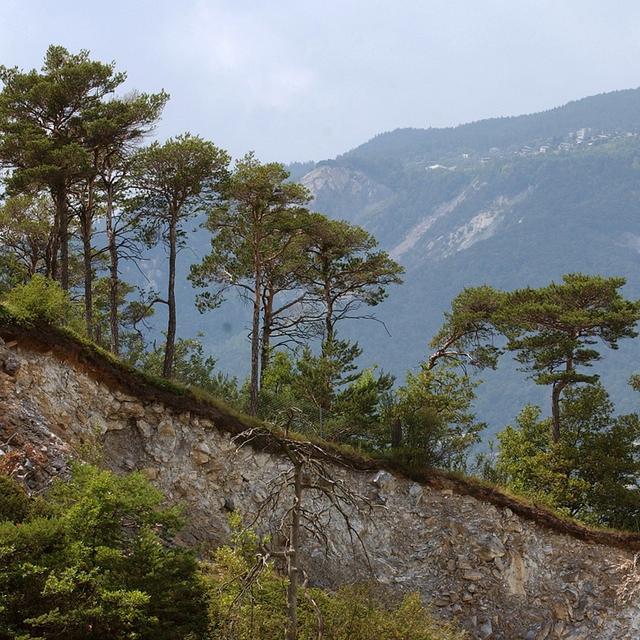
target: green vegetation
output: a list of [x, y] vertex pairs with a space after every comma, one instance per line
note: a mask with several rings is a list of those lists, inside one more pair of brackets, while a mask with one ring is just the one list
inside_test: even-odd
[[637, 487], [640, 473], [640, 417], [636, 414], [617, 416], [613, 415], [613, 406], [602, 386], [596, 384], [592, 387], [572, 388], [561, 403], [562, 430], [558, 441], [549, 441], [550, 419], [541, 419], [539, 408], [530, 406], [524, 408], [515, 426], [510, 426], [498, 435], [498, 448], [495, 465], [486, 475], [520, 495], [526, 495], [572, 517], [594, 525], [639, 531], [640, 527], [640, 492]]
[[140, 211], [145, 224], [161, 238], [168, 250], [168, 289], [166, 299], [158, 301], [168, 305], [168, 319], [162, 373], [164, 377], [171, 378], [173, 374], [177, 319], [175, 291], [176, 283], [176, 263], [178, 248], [184, 244], [183, 224], [190, 218], [207, 209], [214, 198], [221, 182], [226, 175], [226, 169], [229, 159], [227, 154], [210, 142], [189, 134], [184, 134], [168, 140], [162, 145], [155, 142], [137, 153], [133, 160], [133, 174], [132, 179], [134, 207]]
[[[237, 523], [232, 545], [218, 549], [210, 562], [204, 565], [204, 581], [211, 596], [210, 615], [212, 640], [279, 640], [286, 623], [286, 579], [277, 574], [272, 561], [266, 560], [260, 553], [257, 538], [250, 532], [242, 531]], [[314, 640], [319, 637], [318, 628], [322, 629], [323, 637], [335, 640], [374, 640], [378, 638], [393, 638], [399, 640], [463, 640], [466, 635], [450, 626], [434, 620], [417, 595], [409, 595], [396, 604], [378, 588], [366, 585], [354, 585], [332, 592], [306, 587], [298, 608], [298, 640]]]
[[2, 480], [3, 494], [0, 533], [0, 637], [29, 639], [65, 637], [69, 639], [194, 638], [203, 637], [206, 629], [206, 602], [198, 575], [198, 567], [193, 552], [178, 549], [169, 544], [183, 522], [175, 508], [163, 508], [161, 495], [139, 473], [120, 477], [87, 465], [75, 465], [71, 482], [58, 481], [50, 490], [45, 500], [33, 499], [25, 510], [24, 499], [16, 499], [21, 490], [11, 488], [7, 480]]
[[[269, 640], [282, 637], [285, 616], [284, 597], [286, 582], [267, 559], [261, 566], [259, 580], [247, 581], [256, 574], [254, 563], [259, 556], [256, 537], [237, 526], [232, 546], [218, 548], [207, 563], [198, 563], [193, 553], [174, 546], [174, 535], [184, 523], [177, 509], [164, 507], [162, 495], [139, 474], [117, 476], [89, 465], [75, 464], [70, 481], [57, 481], [44, 498], [29, 499], [21, 488], [3, 475], [0, 481], [0, 639], [47, 640], [57, 638], [91, 640], [128, 640], [149, 638], [184, 640]], [[380, 593], [361, 587], [349, 587], [333, 593], [305, 587], [299, 610], [299, 640], [316, 638], [319, 623], [324, 629], [325, 637], [369, 640], [383, 631], [399, 640], [457, 640], [465, 637], [450, 626], [435, 622], [416, 596], [407, 597], [398, 607]]]
[[68, 295], [57, 282], [36, 273], [26, 284], [18, 285], [9, 291], [4, 298], [4, 302], [14, 316], [21, 321], [34, 322], [40, 322], [45, 324], [56, 325], [62, 324], [69, 316], [72, 306]]
[[[217, 426], [236, 435], [253, 427], [252, 436], [279, 450], [293, 465], [280, 490], [296, 492], [287, 538], [286, 578], [249, 533], [238, 533], [234, 547], [221, 548], [204, 568], [172, 543], [182, 520], [138, 474], [120, 478], [88, 466], [75, 466], [72, 481], [57, 483], [44, 500], [31, 500], [8, 480], [0, 479], [0, 638], [272, 638], [286, 629], [287, 640], [316, 637], [320, 619], [328, 638], [457, 639], [456, 632], [436, 625], [414, 595], [395, 605], [375, 590], [356, 587], [329, 594], [309, 587], [299, 572], [297, 531], [304, 516], [304, 473], [319, 474], [314, 488], [329, 491], [321, 462], [309, 456], [309, 440], [324, 447], [324, 454], [365, 469], [383, 467], [466, 491], [585, 537], [597, 534], [571, 521], [640, 531], [640, 418], [635, 412], [618, 416], [597, 372], [590, 369], [606, 352], [637, 336], [640, 302], [623, 296], [624, 278], [575, 272], [551, 281], [520, 272], [517, 287], [468, 286], [456, 293], [421, 365], [396, 386], [394, 377], [377, 366], [362, 367], [363, 344], [348, 337], [356, 321], [360, 327], [403, 278], [404, 270], [365, 228], [309, 210], [312, 194], [279, 163], [260, 163], [251, 152], [230, 167], [230, 155], [211, 142], [187, 133], [142, 147], [169, 97], [163, 92], [120, 97], [117, 92], [126, 75], [81, 53], [51, 46], [40, 71], [0, 68], [0, 161], [6, 193], [0, 207], [0, 326], [62, 351], [68, 349], [113, 384], [177, 408], [212, 416]], [[501, 190], [485, 192], [472, 164], [437, 180], [424, 170], [430, 153], [483, 153], [488, 133], [476, 124], [450, 132], [424, 131], [417, 149], [414, 132], [385, 135], [338, 160], [334, 166], [365, 170], [405, 195], [390, 197], [381, 210], [364, 209], [381, 231], [398, 241], [378, 213], [405, 197], [408, 210], [423, 216], [426, 196], [470, 210], [472, 200], [489, 212], [504, 200]], [[181, 336], [179, 292], [187, 280], [177, 266], [178, 253], [189, 246], [187, 222], [199, 219], [210, 236], [208, 253], [188, 270], [199, 312], [216, 310], [234, 295], [251, 306], [249, 377], [243, 384], [219, 370], [198, 337]], [[494, 455], [479, 458], [477, 473], [523, 499], [515, 498], [482, 481], [457, 477], [474, 469], [470, 456], [486, 426], [473, 410], [480, 383], [474, 373], [496, 369], [513, 386], [524, 378], [503, 363], [510, 354], [533, 384], [550, 389], [550, 418], [537, 406], [525, 405], [516, 422], [498, 435]], [[499, 159], [481, 161], [481, 178], [505, 186], [514, 202], [526, 201], [532, 175], [556, 180], [554, 171], [568, 171], [564, 157], [526, 159], [527, 170], [509, 154], [533, 121], [525, 118], [485, 124], [505, 144]], [[136, 265], [146, 248], [166, 248], [167, 295], [121, 280], [121, 264]], [[604, 171], [612, 149], [626, 164], [625, 179], [636, 176], [639, 160], [632, 142], [615, 140], [578, 156], [592, 172]], [[149, 340], [148, 321], [157, 308], [167, 308], [167, 327], [162, 345]], [[430, 251], [445, 263], [454, 245], [437, 245], [449, 232], [442, 227]], [[537, 118], [547, 136], [558, 126], [552, 115]], [[450, 282], [438, 261], [433, 262], [433, 281]], [[561, 517], [539, 511], [535, 503], [546, 505]], [[409, 306], [427, 305], [416, 296]], [[638, 95], [622, 95], [626, 105]]]
[[552, 386], [552, 432], [554, 441], [559, 441], [561, 433], [560, 400], [565, 389], [576, 384], [594, 384], [599, 379], [598, 375], [587, 375], [579, 369], [591, 366], [602, 357], [594, 346], [598, 340], [610, 348], [617, 350], [619, 339], [637, 337], [635, 326], [640, 317], [640, 303], [625, 300], [619, 290], [625, 283], [625, 278], [607, 278], [577, 274], [564, 275], [562, 284], [553, 283], [544, 288], [519, 290], [509, 293], [497, 316], [497, 322], [508, 338], [507, 349], [516, 353], [516, 360], [526, 366], [536, 384]]
[[398, 390], [396, 403], [391, 412], [398, 431], [398, 447], [402, 447], [402, 451], [397, 452], [415, 464], [430, 467], [466, 471], [470, 448], [479, 442], [480, 434], [486, 426], [477, 420], [471, 408], [477, 383], [447, 366], [430, 369], [424, 364], [417, 374], [408, 373], [406, 384]]
[[[242, 391], [238, 387], [238, 381], [234, 378], [229, 378], [219, 371], [215, 371], [216, 362], [214, 358], [205, 354], [202, 344], [196, 339], [178, 338], [176, 341], [173, 360], [173, 380], [189, 388], [201, 390], [234, 406], [242, 407], [243, 403]], [[162, 377], [165, 349], [162, 345], [139, 355], [139, 359], [134, 361], [135, 367], [158, 379]]]
[[[278, 163], [260, 163], [251, 152], [229, 168], [230, 156], [211, 142], [188, 133], [140, 147], [159, 118], [168, 97], [164, 92], [121, 98], [116, 93], [126, 76], [112, 65], [91, 60], [87, 51], [72, 54], [61, 47], [50, 47], [41, 70], [2, 69], [0, 100], [0, 160], [8, 169], [4, 177], [8, 195], [0, 210], [2, 301], [16, 323], [65, 327], [111, 351], [114, 378], [131, 375], [118, 357], [147, 373], [131, 374], [143, 387], [214, 407], [210, 393], [265, 421], [271, 428], [315, 438], [416, 469], [469, 470], [469, 457], [485, 426], [473, 412], [479, 382], [468, 369], [503, 369], [502, 355], [511, 352], [536, 384], [551, 387], [550, 472], [583, 477], [578, 455], [556, 454], [565, 428], [561, 407], [575, 392], [597, 397], [599, 376], [584, 370], [602, 357], [597, 341], [615, 350], [622, 339], [635, 337], [640, 305], [622, 296], [623, 278], [569, 273], [560, 283], [503, 291], [488, 286], [468, 287], [458, 294], [433, 340], [433, 353], [397, 388], [394, 377], [375, 366], [361, 368], [362, 347], [342, 334], [346, 320], [363, 322], [401, 280], [404, 271], [365, 229], [309, 211], [310, 193]], [[179, 336], [177, 254], [187, 245], [186, 222], [199, 215], [210, 235], [210, 252], [190, 269], [189, 280], [201, 291], [196, 302], [201, 311], [219, 308], [233, 290], [251, 304], [249, 379], [243, 385], [222, 373], [197, 337]], [[137, 260], [143, 247], [162, 243], [167, 249], [168, 289], [165, 297], [120, 280], [119, 263]], [[505, 468], [505, 446], [493, 472], [509, 486], [534, 495], [556, 495], [558, 490], [527, 486]], [[159, 303], [167, 308], [167, 330], [162, 345], [148, 343], [146, 322]], [[625, 430], [612, 427], [606, 431], [632, 465], [638, 457]], [[570, 515], [597, 522], [593, 496], [588, 507], [567, 507]], [[620, 501], [629, 499], [622, 486], [630, 478], [622, 473], [612, 476]], [[596, 433], [596, 403], [593, 416], [584, 415], [580, 432]], [[226, 409], [236, 431], [253, 422]], [[533, 441], [547, 422], [535, 419], [527, 432]], [[99, 246], [97, 223], [105, 226], [107, 245]], [[618, 516], [602, 516], [602, 523], [622, 523]], [[566, 496], [549, 502], [565, 510]], [[386, 138], [371, 142], [369, 152], [378, 148]], [[444, 133], [427, 132], [426, 137], [434, 140]], [[530, 120], [520, 119], [511, 123], [517, 128]], [[619, 526], [636, 526], [634, 517]]]

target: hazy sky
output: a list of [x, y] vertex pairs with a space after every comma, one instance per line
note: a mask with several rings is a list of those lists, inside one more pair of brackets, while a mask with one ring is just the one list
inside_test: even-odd
[[533, 112], [594, 93], [640, 86], [640, 2], [634, 0], [199, 0], [0, 0], [0, 64], [25, 67], [39, 66], [48, 43], [62, 44], [72, 50], [88, 47], [97, 59], [112, 60], [129, 73], [128, 87], [149, 91], [165, 88], [172, 96], [157, 135], [164, 137], [187, 130], [208, 137], [237, 156], [253, 148], [262, 159], [286, 161], [329, 158], [360, 144], [379, 132], [400, 127], [446, 126], [487, 117]]

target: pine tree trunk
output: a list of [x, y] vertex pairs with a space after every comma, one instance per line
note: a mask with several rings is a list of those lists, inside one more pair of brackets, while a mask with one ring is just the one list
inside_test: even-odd
[[58, 224], [58, 217], [56, 212], [54, 219], [53, 225], [48, 237], [47, 244], [45, 250], [45, 274], [47, 278], [56, 279], [58, 243], [59, 239]]
[[552, 443], [558, 443], [560, 439], [560, 409], [559, 402], [562, 389], [559, 383], [553, 384], [552, 393]]
[[559, 381], [554, 383], [552, 389], [552, 442], [557, 443], [560, 441], [561, 433], [560, 398], [563, 391], [569, 383], [565, 381]]
[[567, 357], [565, 368], [566, 378], [557, 381], [553, 384], [552, 391], [552, 443], [558, 443], [560, 439], [561, 433], [560, 399], [563, 391], [570, 383], [570, 377], [574, 370], [574, 357], [572, 352]]
[[85, 317], [86, 329], [89, 339], [94, 340], [93, 305], [92, 285], [93, 281], [92, 265], [91, 222], [91, 217], [89, 210], [85, 210], [82, 216], [81, 225], [81, 229], [83, 249], [84, 287], [84, 295]]
[[402, 443], [402, 426], [401, 422], [399, 418], [394, 418], [391, 425], [391, 448], [397, 448], [401, 447]]
[[262, 385], [262, 378], [269, 365], [270, 357], [270, 342], [272, 330], [273, 319], [272, 315], [273, 309], [273, 298], [274, 298], [272, 289], [269, 289], [266, 293], [266, 297], [264, 301], [261, 352], [260, 377], [260, 388]]
[[59, 197], [57, 191], [51, 190], [51, 196], [54, 203], [54, 220], [53, 227], [50, 234], [47, 246], [46, 254], [47, 268], [47, 276], [53, 279], [60, 280], [58, 271], [60, 243], [60, 211], [61, 207], [58, 205]]
[[325, 306], [325, 330], [324, 343], [325, 345], [333, 343], [334, 338], [333, 302], [331, 292], [328, 262], [325, 259], [323, 266], [324, 292], [323, 290]]
[[177, 216], [174, 212], [171, 217], [169, 232], [169, 273], [168, 296], [167, 300], [168, 308], [168, 321], [163, 368], [163, 377], [170, 378], [173, 376], [173, 371], [175, 351], [176, 325], [176, 312], [175, 289], [177, 242]]
[[118, 356], [120, 351], [119, 338], [119, 323], [118, 308], [119, 286], [119, 260], [115, 227], [113, 217], [113, 195], [112, 188], [110, 185], [107, 190], [106, 219], [106, 223], [110, 263], [109, 266], [109, 312], [110, 334], [110, 349], [113, 354]]
[[254, 295], [252, 321], [251, 344], [251, 362], [250, 385], [250, 415], [257, 416], [259, 399], [259, 377], [260, 337], [261, 279], [259, 260], [256, 265]]
[[66, 198], [66, 192], [62, 191], [57, 193], [56, 198], [56, 208], [58, 213], [59, 227], [59, 243], [60, 265], [60, 283], [62, 288], [67, 292], [70, 288], [69, 265], [69, 223], [68, 208]]

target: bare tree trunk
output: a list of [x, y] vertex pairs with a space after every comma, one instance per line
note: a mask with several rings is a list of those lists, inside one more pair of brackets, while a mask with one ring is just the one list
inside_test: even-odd
[[168, 296], [167, 300], [168, 308], [168, 321], [163, 368], [163, 377], [167, 378], [171, 378], [173, 374], [175, 351], [176, 325], [177, 325], [176, 314], [175, 288], [176, 268], [177, 240], [177, 216], [174, 212], [171, 217], [169, 232], [169, 275]]
[[301, 512], [303, 485], [302, 480], [302, 464], [298, 463], [295, 465], [294, 486], [294, 501], [291, 513], [291, 522], [289, 546], [287, 553], [287, 575], [288, 579], [287, 592], [287, 625], [285, 635], [285, 640], [297, 640], [298, 636], [297, 606], [298, 602], [299, 570], [298, 564], [301, 522]]
[[109, 311], [110, 333], [110, 349], [113, 354], [118, 356], [120, 351], [119, 338], [119, 325], [118, 308], [119, 286], [119, 260], [115, 227], [113, 216], [113, 191], [110, 184], [107, 189], [106, 218], [106, 225], [108, 244], [110, 262], [109, 269]]

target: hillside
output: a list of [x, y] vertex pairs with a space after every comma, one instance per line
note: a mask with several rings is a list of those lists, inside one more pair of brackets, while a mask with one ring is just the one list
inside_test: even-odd
[[[355, 545], [342, 519], [330, 516], [331, 505], [321, 498], [309, 498], [307, 508], [318, 514], [330, 545], [305, 534], [302, 547], [305, 565], [314, 584], [331, 587], [358, 579], [375, 580], [397, 594], [417, 590], [432, 607], [435, 615], [449, 619], [455, 617], [474, 639], [488, 638], [545, 637], [552, 628], [558, 637], [630, 640], [638, 634], [638, 606], [618, 600], [615, 591], [625, 575], [621, 564], [629, 562], [638, 546], [637, 534], [592, 530], [483, 485], [435, 472], [406, 474], [379, 461], [333, 450], [327, 444], [294, 442], [307, 448], [337, 484], [350, 486], [365, 501], [342, 505], [363, 546]], [[276, 530], [288, 502], [265, 510], [265, 500], [291, 465], [281, 446], [287, 441], [215, 402], [133, 371], [68, 332], [41, 326], [26, 327], [0, 312], [0, 358], [0, 458], [8, 470], [37, 492], [66, 470], [70, 457], [100, 454], [103, 463], [117, 472], [140, 470], [173, 501], [184, 504], [191, 524], [181, 539], [184, 544], [204, 548], [229, 540], [228, 511], [235, 511], [264, 534]], [[230, 439], [248, 427], [258, 427], [242, 438]]]
[[[639, 195], [640, 161], [640, 89], [591, 97], [541, 114], [491, 120], [440, 130], [399, 130], [379, 136], [333, 161], [321, 162], [299, 178], [314, 192], [316, 209], [367, 227], [407, 270], [404, 286], [395, 289], [377, 312], [393, 337], [387, 339], [378, 326], [360, 327], [352, 335], [360, 340], [370, 358], [400, 376], [427, 352], [429, 338], [435, 332], [451, 299], [464, 287], [482, 284], [508, 289], [529, 285], [538, 286], [572, 271], [626, 276], [626, 295], [639, 297], [640, 202]], [[496, 427], [505, 424], [525, 401], [545, 401], [541, 390], [532, 388], [506, 359], [497, 373], [485, 373], [478, 406], [480, 413]], [[600, 368], [620, 409], [631, 410], [637, 404], [625, 381], [635, 369], [640, 347], [637, 343], [624, 345], [619, 352], [606, 353]]]

